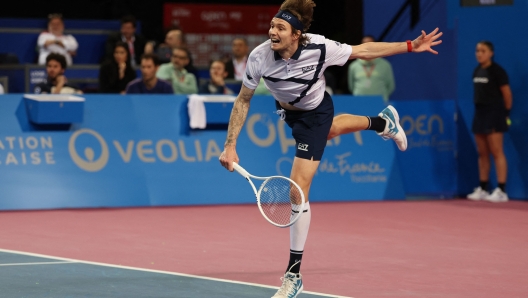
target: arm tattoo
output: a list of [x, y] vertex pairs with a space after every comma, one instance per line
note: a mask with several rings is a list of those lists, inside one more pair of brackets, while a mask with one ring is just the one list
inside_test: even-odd
[[243, 85], [241, 90], [234, 103], [229, 122], [228, 129], [227, 138], [224, 146], [231, 146], [236, 144], [236, 141], [244, 123], [245, 123], [246, 117], [249, 110], [250, 105], [250, 101], [255, 91], [248, 88]]

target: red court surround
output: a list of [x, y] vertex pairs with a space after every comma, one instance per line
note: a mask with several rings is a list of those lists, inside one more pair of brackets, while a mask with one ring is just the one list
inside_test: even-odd
[[[448, 201], [352, 203], [312, 203], [312, 223], [302, 268], [306, 290], [364, 298], [395, 297], [448, 297], [452, 298], [485, 297], [528, 297], [528, 202], [512, 202], [501, 204], [452, 200]], [[190, 207], [0, 212], [0, 248], [78, 259], [206, 276], [279, 286], [289, 253], [289, 231], [272, 226], [263, 219], [255, 206], [215, 206], [211, 207]]]

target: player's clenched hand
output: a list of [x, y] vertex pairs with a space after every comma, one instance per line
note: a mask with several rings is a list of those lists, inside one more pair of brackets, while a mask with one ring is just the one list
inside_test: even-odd
[[227, 169], [232, 172], [234, 170], [233, 167], [233, 162], [239, 163], [239, 159], [234, 146], [227, 146], [221, 154], [219, 158], [221, 165]]

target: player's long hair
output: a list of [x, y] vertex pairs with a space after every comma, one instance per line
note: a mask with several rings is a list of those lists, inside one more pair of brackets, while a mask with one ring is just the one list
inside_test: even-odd
[[[313, 19], [313, 12], [316, 5], [313, 0], [286, 0], [281, 4], [280, 10], [285, 10], [289, 12], [299, 19], [299, 20], [303, 25], [304, 29], [301, 33], [299, 40], [299, 45], [306, 45], [308, 41], [308, 38], [305, 33], [307, 32], [310, 27], [311, 23]], [[292, 31], [295, 32], [296, 30], [292, 25]]]

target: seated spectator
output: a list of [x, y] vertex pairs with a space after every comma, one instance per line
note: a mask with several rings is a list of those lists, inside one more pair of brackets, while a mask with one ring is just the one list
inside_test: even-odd
[[154, 54], [143, 54], [141, 61], [141, 68], [142, 78], [138, 78], [132, 81], [127, 85], [126, 90], [126, 94], [175, 94], [171, 84], [156, 77], [156, 73], [159, 68], [160, 64], [158, 57]]
[[[173, 49], [181, 47], [184, 48], [188, 48], [183, 31], [177, 26], [168, 30], [165, 37], [165, 42], [155, 46], [155, 42], [148, 42], [145, 48], [145, 53], [156, 53], [160, 59], [160, 63], [167, 63], [171, 61], [171, 58]], [[194, 67], [192, 55], [193, 54], [189, 53], [189, 62], [185, 68], [189, 72], [195, 75], [195, 77], [198, 77], [198, 70]]]
[[3, 94], [4, 94], [4, 86], [3, 88], [2, 84], [0, 84], [0, 95]]
[[171, 82], [174, 90], [175, 94], [194, 94], [198, 92], [196, 76], [193, 74], [188, 72], [185, 67], [189, 62], [189, 54], [187, 49], [183, 48], [175, 48], [172, 53], [171, 62], [161, 65], [157, 71], [156, 76], [161, 79]]
[[37, 84], [34, 89], [34, 93], [41, 94], [82, 94], [82, 91], [79, 90], [74, 86], [67, 83], [67, 79], [64, 74], [67, 66], [66, 58], [60, 54], [54, 53], [50, 53], [46, 58], [46, 65], [47, 81], [42, 83]]
[[41, 33], [38, 38], [37, 43], [39, 53], [38, 64], [42, 65], [46, 64], [46, 57], [51, 53], [57, 53], [63, 55], [67, 61], [67, 65], [72, 65], [72, 58], [76, 53], [78, 46], [76, 39], [71, 35], [64, 35], [64, 24], [62, 14], [50, 14], [48, 17], [48, 30]]
[[114, 53], [114, 49], [117, 42], [123, 42], [127, 44], [130, 53], [129, 58], [133, 67], [140, 65], [141, 56], [144, 51], [146, 43], [146, 39], [141, 35], [136, 32], [136, 21], [135, 17], [130, 15], [122, 18], [121, 23], [120, 32], [115, 33], [110, 35], [107, 40], [106, 45], [106, 51], [105, 60], [112, 60]]
[[227, 78], [232, 79], [238, 80], [242, 81], [243, 80], [247, 62], [249, 51], [248, 41], [244, 38], [235, 38], [232, 43], [232, 58], [226, 64], [226, 69], [228, 73]]
[[228, 94], [230, 95], [235, 93], [225, 85], [225, 80], [228, 74], [225, 68], [225, 63], [220, 60], [216, 60], [211, 63], [210, 70], [210, 75], [211, 79], [206, 83], [201, 85], [199, 92], [201, 94]]
[[257, 87], [255, 90], [254, 94], [257, 95], [271, 95], [271, 93], [267, 88], [265, 84], [265, 82], [263, 78], [261, 78]]
[[99, 73], [99, 89], [100, 93], [120, 93], [124, 95], [127, 84], [136, 78], [136, 73], [130, 63], [128, 47], [126, 43], [120, 41], [115, 44], [114, 49], [113, 59], [105, 62], [101, 65]]

